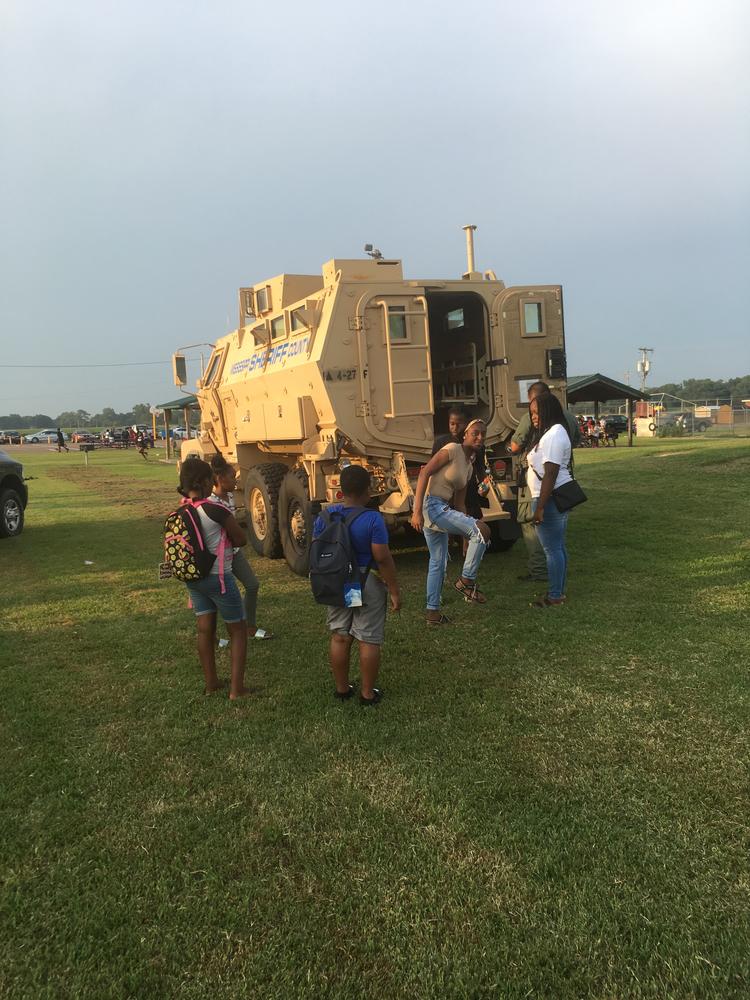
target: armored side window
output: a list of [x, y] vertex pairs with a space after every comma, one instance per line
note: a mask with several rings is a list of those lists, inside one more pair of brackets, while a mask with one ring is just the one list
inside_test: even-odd
[[528, 392], [529, 387], [535, 382], [541, 381], [541, 375], [529, 375], [516, 378], [519, 396], [518, 401], [516, 405], [526, 408], [529, 406]]
[[265, 321], [263, 321], [254, 325], [251, 329], [251, 333], [255, 342], [256, 346], [267, 343], [268, 337], [268, 330], [267, 332]]
[[286, 334], [285, 317], [283, 315], [274, 318], [270, 321], [271, 333], [271, 340], [277, 340], [283, 338]]
[[298, 310], [290, 310], [290, 324], [292, 333], [307, 329], [308, 325]]
[[267, 313], [272, 307], [271, 302], [271, 291], [269, 286], [265, 286], [255, 291], [255, 296], [256, 312], [259, 314]]
[[408, 340], [405, 314], [406, 310], [405, 306], [397, 306], [388, 306], [388, 316], [389, 336], [390, 342], [400, 342]]
[[543, 300], [523, 300], [521, 303], [521, 328], [522, 336], [545, 336], [544, 319], [544, 304]]
[[201, 380], [203, 385], [208, 386], [216, 377], [218, 370], [220, 361], [223, 355], [223, 350], [219, 350], [215, 351], [209, 360], [208, 366]]
[[451, 331], [463, 328], [465, 326], [464, 317], [464, 312], [463, 308], [458, 308], [447, 313], [445, 317], [445, 324], [446, 330]]

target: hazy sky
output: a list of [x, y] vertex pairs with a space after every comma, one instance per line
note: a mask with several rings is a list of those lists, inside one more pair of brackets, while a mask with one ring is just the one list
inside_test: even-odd
[[635, 368], [637, 346], [654, 346], [652, 384], [692, 377], [730, 377], [750, 372], [747, 295], [750, 276], [750, 5], [744, 0], [580, 0], [303, 2], [185, 4], [163, 0], [0, 0], [0, 413], [116, 408], [175, 397], [169, 364], [111, 368], [19, 368], [10, 365], [167, 362], [175, 347], [220, 336], [236, 324], [236, 288], [284, 271], [317, 273], [328, 257], [359, 256], [365, 241], [402, 260], [408, 277], [457, 276], [466, 268], [461, 224], [477, 223], [477, 267], [492, 268], [509, 284], [563, 283], [570, 374], [599, 370], [620, 379]]

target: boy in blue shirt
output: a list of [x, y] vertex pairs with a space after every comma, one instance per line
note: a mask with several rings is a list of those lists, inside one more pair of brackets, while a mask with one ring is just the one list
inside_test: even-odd
[[[354, 639], [358, 640], [361, 678], [360, 704], [374, 706], [381, 700], [382, 694], [375, 686], [380, 666], [388, 598], [393, 611], [400, 611], [401, 600], [394, 562], [388, 546], [388, 534], [384, 519], [378, 511], [368, 509], [360, 513], [352, 522], [349, 529], [351, 541], [361, 572], [368, 570], [362, 596], [362, 607], [328, 607], [327, 622], [331, 635], [330, 662], [335, 684], [335, 697], [346, 701], [354, 694], [354, 687], [349, 682], [350, 653]], [[365, 507], [369, 501], [370, 474], [361, 465], [351, 465], [344, 468], [339, 479], [344, 502], [328, 506], [327, 511], [343, 511], [346, 515], [352, 508]], [[325, 521], [319, 516], [314, 524], [313, 537], [320, 535], [325, 528]]]

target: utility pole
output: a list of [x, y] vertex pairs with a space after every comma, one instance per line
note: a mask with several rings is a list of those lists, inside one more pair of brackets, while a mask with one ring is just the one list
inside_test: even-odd
[[629, 370], [624, 373], [625, 384], [630, 385], [631, 372]]
[[650, 361], [648, 355], [653, 352], [654, 349], [646, 347], [639, 347], [638, 349], [641, 354], [641, 358], [637, 364], [637, 370], [641, 378], [641, 392], [645, 393], [647, 376], [650, 370]]

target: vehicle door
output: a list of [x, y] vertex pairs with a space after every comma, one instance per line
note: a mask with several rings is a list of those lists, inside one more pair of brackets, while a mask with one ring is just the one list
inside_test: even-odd
[[425, 442], [432, 439], [432, 415], [434, 410], [429, 326], [427, 304], [423, 289], [416, 288], [408, 293], [370, 292], [363, 296], [357, 306], [357, 328], [361, 329], [360, 352], [361, 380], [364, 422], [373, 437], [391, 446], [425, 448]]
[[564, 333], [562, 291], [560, 286], [509, 287], [499, 293], [492, 304], [491, 321], [493, 344], [492, 378], [496, 411], [503, 423], [511, 428], [515, 427], [528, 406], [527, 388], [532, 382], [540, 380], [551, 384], [565, 406], [565, 388], [567, 375]]
[[226, 343], [213, 351], [201, 382], [201, 387], [205, 392], [206, 406], [201, 415], [202, 422], [210, 424], [211, 428], [211, 437], [218, 448], [226, 448], [228, 439], [224, 410], [219, 392], [219, 388], [228, 347]]
[[369, 302], [369, 309], [375, 320], [374, 324], [384, 342], [387, 380], [385, 406], [383, 413], [387, 420], [433, 413], [433, 397], [427, 305], [425, 296], [380, 295]]

